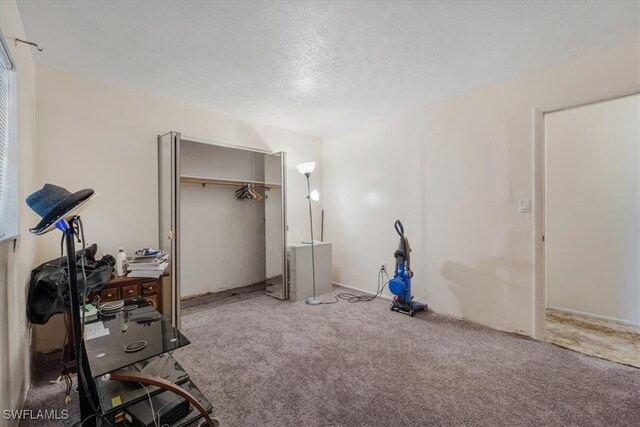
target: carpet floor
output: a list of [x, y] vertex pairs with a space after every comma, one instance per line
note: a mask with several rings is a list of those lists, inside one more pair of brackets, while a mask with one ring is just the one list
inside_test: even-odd
[[428, 312], [411, 317], [389, 311], [387, 301], [379, 299], [368, 303], [309, 306], [301, 302], [283, 302], [266, 296], [191, 314], [185, 309], [182, 330], [193, 344], [175, 353], [176, 357], [190, 372], [195, 382], [214, 405], [216, 415], [224, 426], [366, 426], [476, 425], [499, 426], [544, 425], [640, 425], [640, 370], [598, 359], [541, 342]]
[[600, 358], [640, 368], [640, 328], [610, 320], [606, 320], [592, 316], [572, 313], [554, 309], [547, 309], [545, 315], [545, 339], [553, 344]]
[[[214, 406], [214, 411], [224, 427], [247, 426], [417, 426], [432, 425], [531, 426], [535, 425], [640, 426], [640, 369], [613, 363], [513, 334], [505, 333], [430, 312], [420, 313], [413, 318], [389, 311], [388, 301], [378, 299], [368, 303], [309, 306], [301, 302], [285, 302], [264, 296], [208, 308], [201, 304], [183, 310], [182, 331], [193, 343], [173, 353]], [[29, 392], [26, 408], [61, 408], [62, 384], [50, 385], [37, 379]], [[322, 297], [331, 301], [331, 293]]]

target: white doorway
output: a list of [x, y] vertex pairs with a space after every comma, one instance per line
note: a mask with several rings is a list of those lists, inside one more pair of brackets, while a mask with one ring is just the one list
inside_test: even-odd
[[553, 343], [595, 356], [640, 367], [640, 242], [640, 94], [615, 99], [544, 114], [544, 192], [545, 338]]

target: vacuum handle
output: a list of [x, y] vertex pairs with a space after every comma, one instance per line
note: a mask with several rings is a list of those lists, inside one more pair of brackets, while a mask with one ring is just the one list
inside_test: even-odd
[[395, 229], [400, 236], [403, 237], [404, 237], [404, 228], [400, 220], [396, 220], [394, 225]]

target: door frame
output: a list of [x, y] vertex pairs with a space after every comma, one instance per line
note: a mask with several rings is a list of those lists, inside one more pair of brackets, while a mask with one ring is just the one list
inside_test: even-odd
[[545, 155], [546, 140], [545, 135], [545, 114], [572, 109], [640, 94], [640, 90], [630, 93], [603, 98], [579, 104], [573, 104], [560, 108], [544, 110], [537, 107], [533, 107], [533, 126], [534, 182], [533, 190], [534, 236], [534, 260], [533, 339], [544, 340], [545, 330], [546, 286], [546, 255], [545, 246], [546, 218], [545, 195], [546, 184]]

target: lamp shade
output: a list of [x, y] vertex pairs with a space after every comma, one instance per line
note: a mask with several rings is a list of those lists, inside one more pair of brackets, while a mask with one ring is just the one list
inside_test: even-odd
[[310, 199], [313, 201], [319, 201], [320, 198], [319, 193], [317, 189], [315, 189], [311, 191], [310, 195]]
[[306, 162], [300, 163], [296, 166], [298, 171], [302, 174], [310, 174], [314, 171], [315, 167], [315, 162], [311, 161], [310, 162]]

